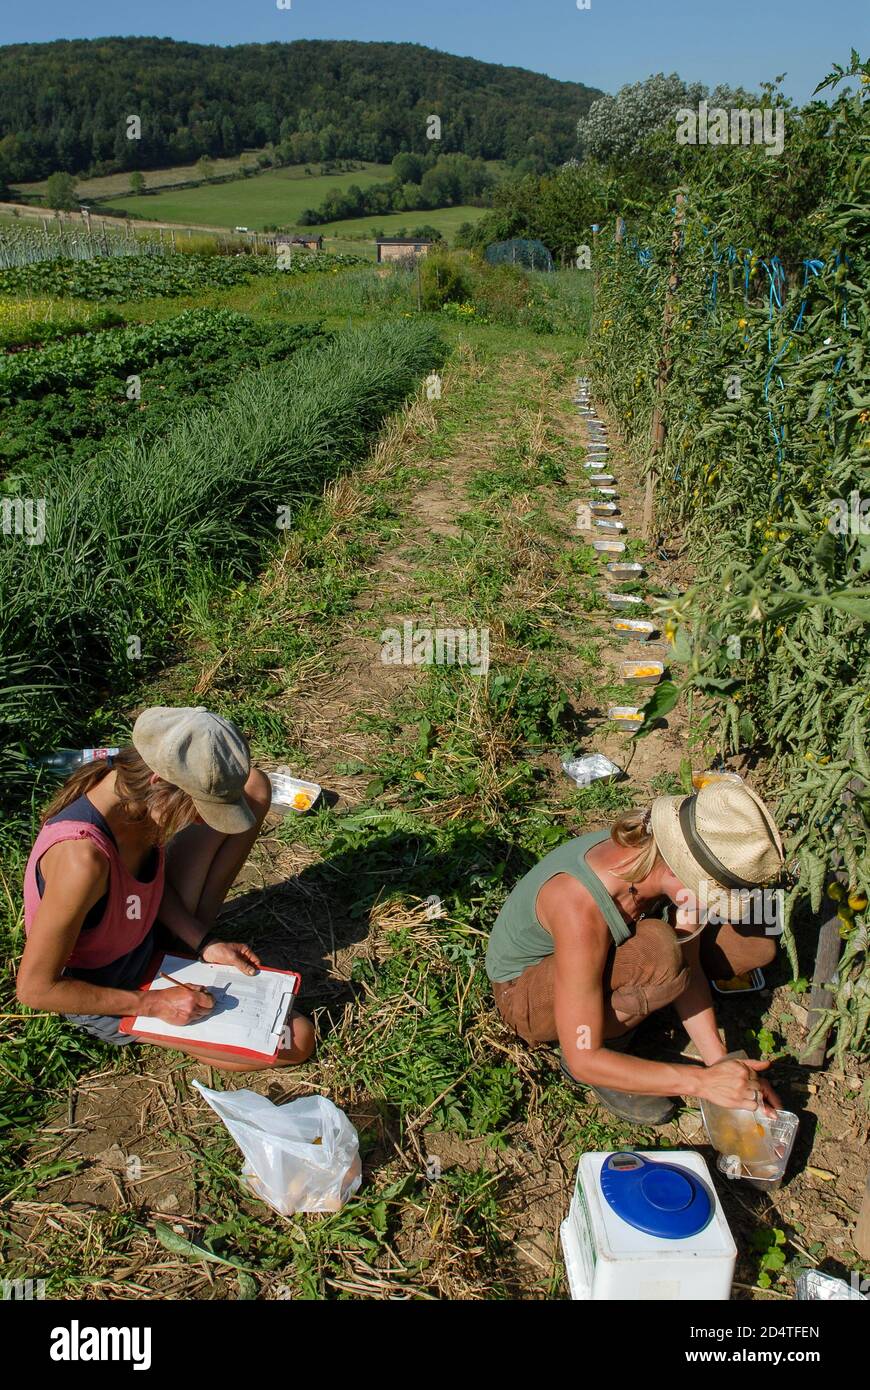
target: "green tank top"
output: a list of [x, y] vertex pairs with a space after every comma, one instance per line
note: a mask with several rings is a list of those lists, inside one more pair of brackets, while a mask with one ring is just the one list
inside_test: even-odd
[[511, 892], [496, 920], [490, 938], [486, 959], [487, 973], [491, 981], [502, 982], [514, 979], [529, 966], [537, 963], [554, 951], [553, 937], [538, 921], [535, 906], [538, 892], [547, 881], [559, 873], [569, 873], [586, 887], [601, 911], [617, 946], [630, 938], [631, 931], [599, 878], [585, 862], [585, 855], [591, 847], [609, 838], [609, 830], [588, 833], [568, 841], [549, 853], [521, 879]]

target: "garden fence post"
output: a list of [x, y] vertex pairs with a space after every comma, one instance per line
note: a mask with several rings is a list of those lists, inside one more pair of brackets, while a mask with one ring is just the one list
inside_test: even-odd
[[[823, 900], [825, 916], [818, 938], [806, 1028], [808, 1036], [815, 1024], [814, 1015], [823, 1013], [832, 1007], [835, 998], [829, 986], [836, 973], [842, 949], [840, 934], [839, 904], [826, 893]], [[812, 1051], [802, 1053], [798, 1058], [799, 1064], [811, 1068], [823, 1068], [831, 1023], [818, 1039]], [[841, 802], [846, 806], [853, 802], [856, 793], [860, 794], [867, 789], [862, 778], [853, 777], [841, 793]], [[843, 866], [835, 869], [834, 878], [848, 894], [850, 876]], [[838, 855], [834, 865], [843, 863]]]
[[863, 1260], [870, 1260], [870, 1172], [868, 1172], [861, 1206], [855, 1228], [854, 1239], [854, 1249]]
[[686, 199], [684, 193], [677, 193], [674, 224], [671, 243], [670, 272], [665, 294], [661, 347], [656, 384], [656, 398], [651, 427], [651, 457], [646, 479], [642, 525], [644, 537], [648, 539], [652, 533], [655, 510], [655, 494], [658, 477], [658, 457], [664, 446], [666, 431], [664, 412], [664, 394], [669, 378], [671, 365], [670, 344], [670, 329], [676, 306], [676, 294], [679, 284], [679, 259], [685, 214]]
[[[825, 916], [818, 938], [806, 1027], [807, 1035], [811, 1032], [819, 1015], [832, 1007], [834, 997], [829, 985], [837, 969], [842, 943], [839, 935], [840, 921], [838, 917], [839, 904], [826, 895], [823, 900]], [[830, 1030], [830, 1023], [811, 1051], [801, 1053], [798, 1059], [802, 1066], [816, 1069], [824, 1066], [828, 1035]], [[847, 883], [848, 875], [841, 872], [837, 874], [838, 881]]]

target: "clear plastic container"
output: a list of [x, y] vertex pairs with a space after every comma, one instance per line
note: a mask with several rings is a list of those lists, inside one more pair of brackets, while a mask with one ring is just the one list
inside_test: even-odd
[[619, 618], [613, 620], [611, 625], [613, 630], [620, 639], [626, 641], [632, 640], [643, 641], [650, 641], [655, 631], [655, 626], [650, 620]]
[[[795, 1297], [797, 1301], [868, 1301], [867, 1295], [860, 1292], [859, 1288], [847, 1284], [845, 1280], [827, 1274], [817, 1269], [809, 1269], [802, 1272], [795, 1281]], [[853, 1280], [860, 1276], [852, 1275]]]
[[272, 806], [276, 811], [303, 814], [312, 808], [318, 801], [323, 791], [319, 784], [296, 778], [285, 768], [281, 767], [267, 774], [272, 787]]
[[626, 732], [636, 732], [642, 725], [644, 718], [643, 710], [635, 706], [614, 706], [608, 707], [608, 718], [612, 721], [621, 729]]
[[756, 968], [742, 976], [734, 976], [729, 979], [711, 980], [711, 986], [716, 993], [727, 996], [758, 992], [765, 988], [765, 978], [763, 972], [760, 968]]
[[576, 783], [578, 787], [585, 787], [596, 781], [612, 781], [622, 775], [622, 769], [603, 754], [592, 754], [582, 757], [562, 760], [562, 767], [568, 777]]
[[743, 779], [737, 774], [729, 771], [719, 770], [708, 770], [692, 774], [693, 788], [697, 791], [708, 785], [717, 782], [723, 782], [742, 783]]
[[652, 660], [643, 661], [623, 662], [620, 667], [620, 677], [624, 683], [634, 685], [655, 685], [660, 681], [664, 672], [664, 663]]
[[749, 1116], [754, 1126], [754, 1136], [748, 1125], [744, 1132], [746, 1137], [741, 1146], [757, 1156], [743, 1159], [739, 1153], [720, 1154], [716, 1168], [729, 1179], [740, 1179], [760, 1190], [776, 1192], [781, 1186], [798, 1128], [798, 1118], [793, 1112], [778, 1111], [772, 1120], [761, 1112], [729, 1111], [733, 1115]]
[[644, 567], [638, 562], [619, 561], [608, 564], [607, 569], [609, 575], [615, 582], [627, 582], [641, 578], [644, 574]]
[[[701, 1110], [704, 1126], [711, 1144], [718, 1152], [717, 1169], [729, 1179], [740, 1179], [761, 1190], [776, 1191], [781, 1185], [798, 1128], [798, 1117], [791, 1112], [781, 1110], [770, 1116], [760, 1106], [755, 1110], [722, 1107], [706, 1099], [701, 1099]], [[746, 1060], [746, 1052], [741, 1051], [728, 1054], [723, 1060]]]

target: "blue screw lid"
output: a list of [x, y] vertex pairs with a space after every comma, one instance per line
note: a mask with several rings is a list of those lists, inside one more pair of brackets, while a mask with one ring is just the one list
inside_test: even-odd
[[600, 1172], [601, 1190], [609, 1206], [627, 1224], [647, 1234], [667, 1239], [685, 1239], [700, 1232], [708, 1225], [713, 1213], [713, 1204], [707, 1188], [691, 1170], [665, 1162], [651, 1162], [642, 1155], [633, 1153], [612, 1153], [603, 1163]]

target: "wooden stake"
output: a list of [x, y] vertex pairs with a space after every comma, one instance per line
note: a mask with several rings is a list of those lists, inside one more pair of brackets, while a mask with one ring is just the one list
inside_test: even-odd
[[855, 1228], [854, 1239], [854, 1249], [863, 1260], [870, 1260], [870, 1172], [868, 1172], [862, 1203]]
[[[828, 985], [836, 971], [842, 946], [839, 930], [838, 905], [825, 895], [826, 918], [819, 933], [806, 1027], [808, 1035], [817, 1021], [818, 1015], [831, 1008], [834, 997]], [[812, 1051], [802, 1053], [798, 1059], [801, 1065], [811, 1068], [820, 1068], [824, 1067], [829, 1027], [816, 1043]]]
[[658, 478], [657, 457], [663, 449], [666, 433], [664, 414], [664, 393], [669, 379], [671, 366], [670, 345], [670, 332], [672, 320], [676, 309], [676, 294], [679, 284], [679, 258], [682, 230], [685, 218], [685, 195], [679, 192], [676, 197], [676, 211], [671, 246], [670, 272], [664, 305], [661, 352], [656, 383], [656, 402], [653, 414], [651, 430], [651, 458], [646, 480], [642, 526], [644, 537], [648, 540], [652, 534], [655, 510], [655, 494]]

